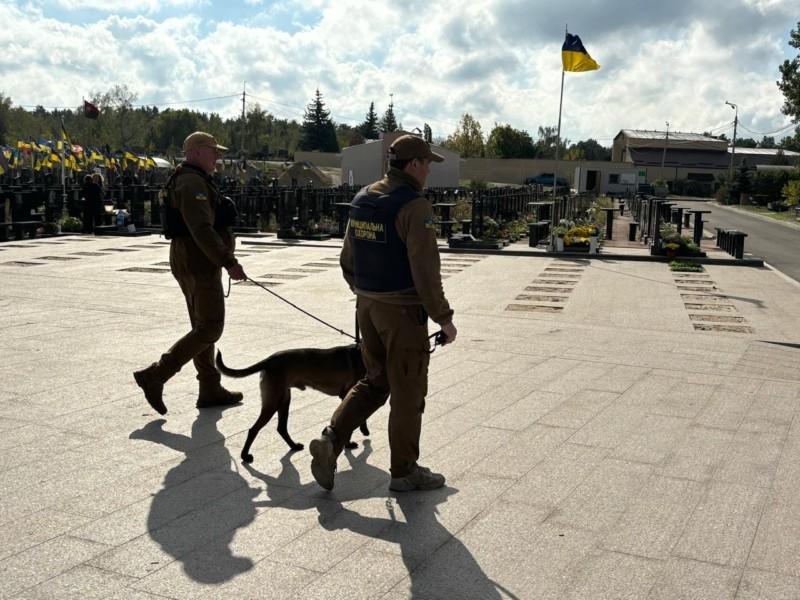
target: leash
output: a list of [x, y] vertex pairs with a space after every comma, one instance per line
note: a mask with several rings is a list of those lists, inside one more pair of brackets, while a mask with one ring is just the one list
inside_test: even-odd
[[[319, 318], [289, 301], [260, 283], [246, 276], [246, 280], [251, 282], [304, 314], [339, 333], [352, 339], [357, 343], [360, 343], [360, 333], [357, 319], [355, 327], [356, 335], [354, 336], [334, 326]], [[443, 346], [446, 339], [444, 332], [440, 330], [428, 336], [429, 340], [433, 339], [433, 346], [427, 350], [428, 354], [433, 354], [438, 346]], [[224, 295], [226, 299], [230, 296], [231, 286], [231, 278], [228, 276], [228, 284], [227, 291]]]
[[[260, 283], [246, 276], [246, 280], [251, 282], [299, 311], [315, 320], [339, 333], [352, 339], [358, 341], [356, 337], [342, 330], [319, 318], [289, 301]], [[230, 295], [231, 281], [230, 276], [228, 279], [228, 290], [225, 296], [226, 298]]]

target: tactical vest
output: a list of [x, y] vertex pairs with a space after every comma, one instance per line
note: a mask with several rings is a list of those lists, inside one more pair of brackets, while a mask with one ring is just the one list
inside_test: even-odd
[[219, 195], [215, 186], [201, 169], [184, 163], [181, 167], [172, 173], [159, 195], [162, 233], [167, 240], [192, 235], [179, 209], [175, 207], [174, 196], [176, 179], [183, 174], [183, 171], [194, 171], [205, 179], [213, 195], [216, 199], [215, 216], [213, 227], [219, 232], [235, 225], [238, 214], [235, 204], [229, 197]]
[[351, 204], [348, 228], [354, 259], [354, 279], [355, 287], [362, 290], [376, 292], [391, 292], [409, 289], [414, 287], [406, 245], [400, 238], [395, 225], [397, 214], [407, 204], [421, 195], [409, 186], [401, 186], [389, 194], [377, 196], [368, 194], [366, 187], [359, 191]]

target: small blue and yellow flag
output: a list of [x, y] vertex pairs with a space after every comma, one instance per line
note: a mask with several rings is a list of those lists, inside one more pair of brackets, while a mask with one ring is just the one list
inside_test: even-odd
[[577, 72], [589, 71], [599, 69], [600, 65], [588, 54], [581, 41], [579, 36], [567, 33], [565, 41], [562, 47], [562, 62], [564, 71]]

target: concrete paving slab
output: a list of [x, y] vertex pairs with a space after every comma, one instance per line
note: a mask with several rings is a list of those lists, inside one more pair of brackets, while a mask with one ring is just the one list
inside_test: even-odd
[[668, 559], [674, 546], [682, 534], [687, 523], [704, 494], [703, 484], [686, 480], [667, 478], [656, 475], [652, 475], [641, 488], [613, 528], [604, 537], [601, 547], [612, 551], [658, 559]]
[[699, 598], [713, 598], [718, 600], [733, 599], [736, 593], [740, 578], [738, 570], [711, 564], [683, 559], [670, 559], [667, 564], [660, 578], [647, 597], [650, 600], [687, 600]]
[[638, 599], [646, 597], [659, 578], [663, 568], [662, 562], [635, 556], [610, 552], [596, 551], [575, 566], [574, 582], [569, 586], [562, 597], [571, 599], [600, 598]]
[[752, 569], [746, 569], [740, 583], [736, 596], [736, 600], [788, 600], [800, 597], [800, 579], [771, 572]]
[[766, 504], [763, 513], [748, 561], [749, 567], [771, 571], [800, 578], [800, 525], [797, 518], [800, 502], [795, 498], [788, 500], [781, 498], [773, 497]]
[[85, 565], [79, 565], [73, 569], [26, 590], [14, 598], [21, 600], [103, 600], [110, 598], [117, 600], [155, 600], [159, 597], [128, 587], [136, 583], [135, 579], [114, 574]]
[[719, 565], [744, 566], [748, 557], [767, 495], [763, 489], [725, 483], [712, 482], [708, 484], [705, 498], [699, 503], [674, 550], [674, 555], [704, 562], [712, 562]]

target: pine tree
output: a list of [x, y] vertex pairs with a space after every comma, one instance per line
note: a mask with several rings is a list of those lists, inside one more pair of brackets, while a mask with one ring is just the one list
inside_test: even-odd
[[398, 125], [394, 114], [393, 107], [393, 102], [390, 102], [388, 107], [381, 120], [380, 125], [382, 131], [387, 132], [392, 132], [398, 130]]
[[368, 113], [366, 115], [365, 121], [358, 126], [358, 130], [365, 139], [378, 139], [379, 135], [378, 128], [378, 117], [374, 109], [374, 102], [371, 102]]
[[430, 126], [426, 123], [424, 123], [423, 130], [423, 139], [430, 144], [431, 142], [432, 144], [432, 130]]
[[338, 143], [335, 126], [330, 117], [330, 112], [326, 109], [319, 89], [317, 89], [315, 97], [306, 109], [302, 126], [302, 136], [299, 146], [301, 150], [309, 151], [338, 152], [340, 148]]

